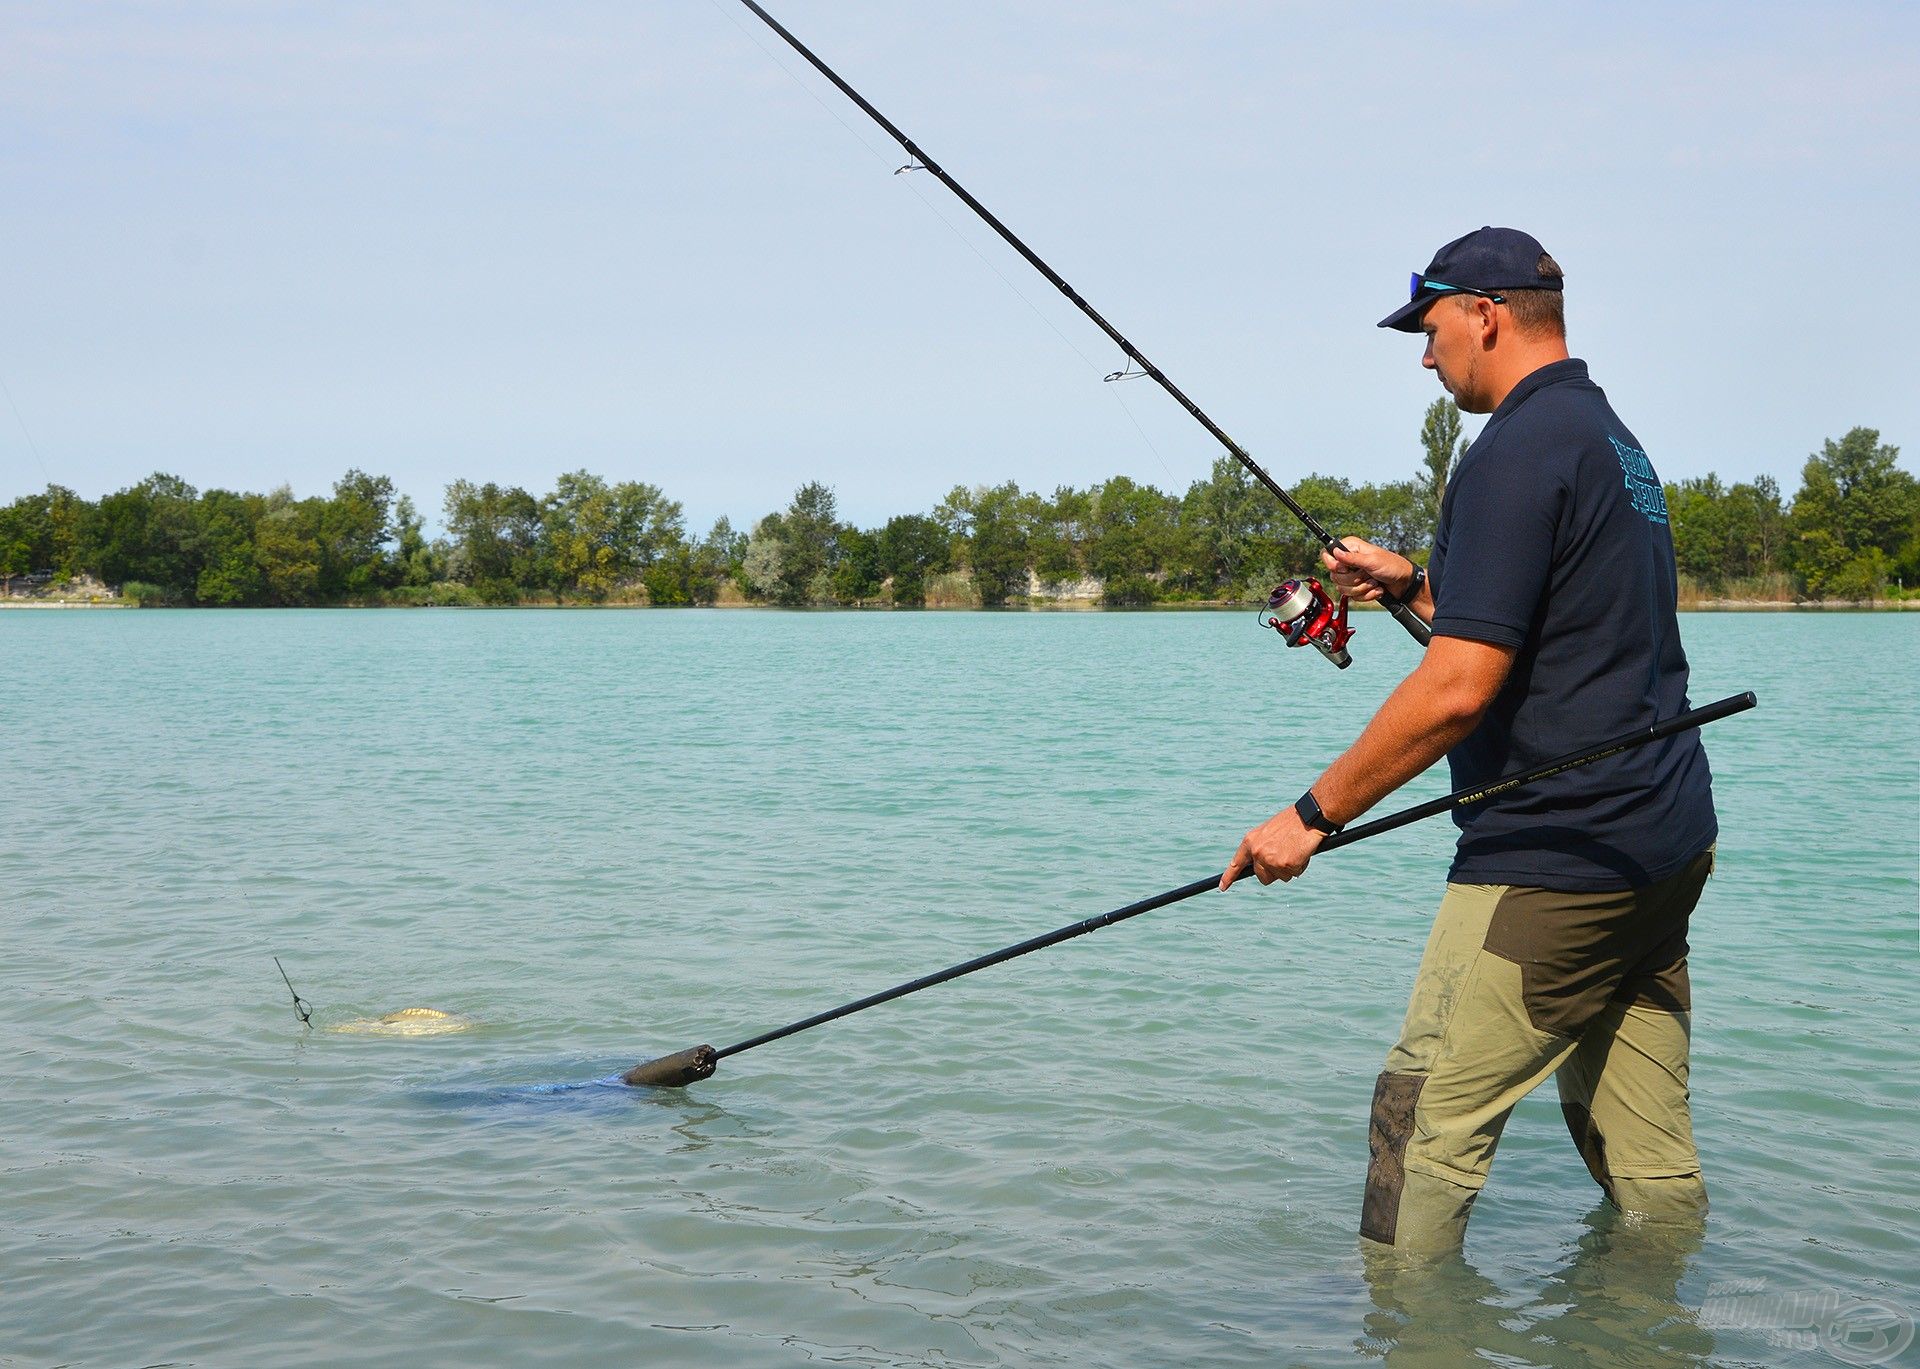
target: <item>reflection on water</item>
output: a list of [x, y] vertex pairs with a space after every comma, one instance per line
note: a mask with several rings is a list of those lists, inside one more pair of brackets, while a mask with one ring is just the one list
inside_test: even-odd
[[1606, 1369], [1610, 1366], [1705, 1366], [1715, 1347], [1713, 1335], [1697, 1325], [1695, 1312], [1679, 1302], [1679, 1286], [1704, 1241], [1705, 1222], [1647, 1223], [1602, 1205], [1589, 1214], [1572, 1257], [1545, 1275], [1531, 1299], [1517, 1306], [1510, 1291], [1484, 1275], [1463, 1254], [1415, 1255], [1364, 1242], [1362, 1256], [1372, 1307], [1355, 1348], [1363, 1357], [1382, 1359], [1397, 1369], [1452, 1369], [1477, 1359], [1568, 1369]]

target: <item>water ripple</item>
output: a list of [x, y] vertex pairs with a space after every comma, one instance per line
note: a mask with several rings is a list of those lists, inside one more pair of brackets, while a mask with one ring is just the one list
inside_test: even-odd
[[[625, 1065], [704, 1041], [718, 1045], [1219, 868], [1238, 833], [1299, 789], [1412, 662], [1412, 646], [1383, 631], [1338, 680], [1265, 648], [1239, 614], [260, 613], [0, 615], [0, 652], [52, 707], [6, 732], [10, 836], [0, 847], [0, 1065], [8, 1082], [0, 1151], [0, 1364], [342, 1364], [418, 1352], [474, 1364], [1329, 1364], [1376, 1356], [1544, 1365], [1826, 1363], [1700, 1318], [1716, 1284], [1882, 1299], [1913, 1313], [1920, 1160], [1912, 1125], [1920, 775], [1918, 622], [1893, 616], [1690, 617], [1697, 700], [1754, 687], [1763, 707], [1712, 732], [1722, 858], [1694, 925], [1695, 1109], [1715, 1209], [1702, 1245], [1668, 1248], [1603, 1213], [1546, 1092], [1515, 1112], [1463, 1263], [1387, 1273], [1365, 1268], [1353, 1237], [1373, 1074], [1397, 1027], [1443, 872], [1448, 833], [1431, 823], [1328, 858], [1298, 885], [1205, 897], [745, 1055], [690, 1091], [626, 1090]], [[270, 958], [277, 954], [324, 1027], [417, 1005], [473, 1018], [472, 1032], [413, 1040], [302, 1030]]]

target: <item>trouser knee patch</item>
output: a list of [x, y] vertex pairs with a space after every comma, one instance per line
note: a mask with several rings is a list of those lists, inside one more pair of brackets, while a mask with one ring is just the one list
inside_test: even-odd
[[1405, 1179], [1404, 1154], [1413, 1131], [1416, 1105], [1427, 1076], [1423, 1074], [1384, 1072], [1377, 1077], [1369, 1123], [1370, 1158], [1359, 1233], [1366, 1239], [1390, 1245], [1394, 1242]]
[[1562, 1111], [1572, 1137], [1591, 1175], [1603, 1190], [1610, 1201], [1617, 1201], [1606, 1166], [1605, 1143], [1587, 1108], [1579, 1104], [1562, 1100]]

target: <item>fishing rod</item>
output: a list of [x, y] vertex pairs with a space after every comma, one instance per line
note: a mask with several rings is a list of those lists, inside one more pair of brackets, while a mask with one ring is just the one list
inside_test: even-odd
[[[1147, 376], [1151, 378], [1224, 446], [1237, 462], [1270, 491], [1327, 551], [1345, 551], [1346, 547], [1125, 336], [1090, 305], [1064, 278], [899, 128], [755, 0], [741, 0], [748, 9], [895, 140], [912, 159], [900, 171], [923, 170], [932, 174], [1100, 329]], [[1422, 647], [1430, 641], [1431, 629], [1408, 604], [1383, 590], [1378, 600]], [[1105, 377], [1110, 381], [1128, 376], [1124, 370]]]
[[[720, 1060], [888, 1002], [1170, 905], [1219, 887], [1222, 874], [1215, 874], [827, 1010], [718, 1050], [707, 1044], [637, 1064], [619, 1077], [629, 1086], [680, 1087], [712, 1076]], [[1729, 697], [1622, 736], [1593, 749], [1573, 753], [1483, 785], [1468, 787], [1331, 836], [1318, 847], [1320, 853], [1347, 846], [1443, 812], [1453, 811], [1755, 707], [1757, 699], [1751, 691]]]

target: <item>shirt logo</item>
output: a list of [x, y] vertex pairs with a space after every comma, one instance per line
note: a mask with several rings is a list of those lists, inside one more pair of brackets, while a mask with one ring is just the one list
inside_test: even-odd
[[1664, 524], [1668, 523], [1668, 506], [1660, 481], [1645, 453], [1608, 435], [1624, 474], [1624, 485], [1630, 496], [1634, 508], [1642, 513], [1651, 523]]

